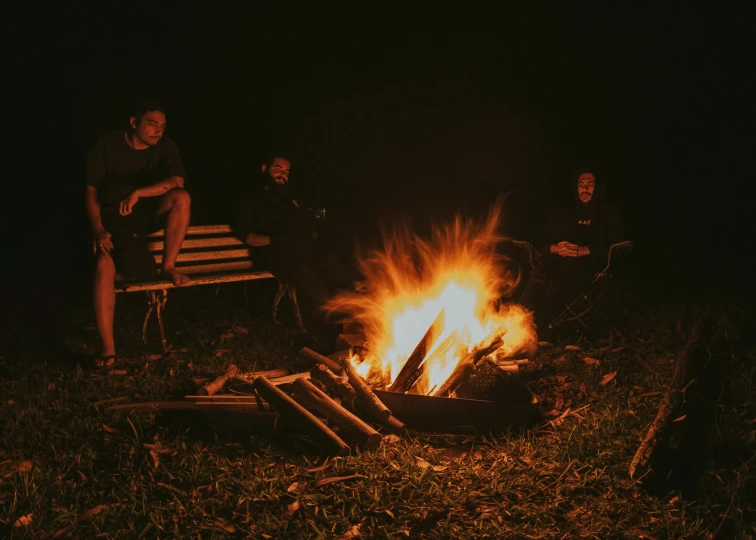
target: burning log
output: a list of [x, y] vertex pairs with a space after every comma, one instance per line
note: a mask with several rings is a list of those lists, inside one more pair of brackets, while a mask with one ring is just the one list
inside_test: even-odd
[[464, 358], [460, 362], [456, 367], [451, 374], [434, 395], [442, 397], [447, 397], [455, 391], [475, 370], [478, 364], [485, 358], [501, 347], [503, 341], [501, 336], [497, 336], [488, 346], [472, 351]]
[[389, 391], [401, 393], [406, 393], [420, 376], [422, 372], [423, 361], [443, 328], [445, 315], [445, 311], [442, 309], [423, 337], [412, 352], [389, 389]]
[[258, 393], [269, 403], [318, 442], [324, 445], [323, 452], [347, 455], [350, 451], [349, 446], [329, 428], [297, 402], [264, 377], [258, 377], [253, 384]]
[[329, 390], [343, 399], [346, 403], [351, 404], [357, 395], [355, 391], [349, 384], [346, 379], [335, 375], [325, 364], [319, 364], [311, 369], [310, 374], [312, 378], [321, 382]]
[[200, 388], [199, 393], [201, 395], [213, 395], [222, 389], [228, 382], [228, 381], [238, 374], [238, 367], [232, 363], [228, 368], [225, 374], [206, 384]]
[[306, 347], [305, 347], [300, 350], [300, 355], [310, 360], [315, 364], [324, 364], [334, 373], [338, 375], [342, 374], [343, 370], [341, 365], [327, 357], [320, 354]]
[[372, 449], [379, 445], [382, 437], [379, 433], [356, 416], [341, 406], [309, 381], [304, 379], [299, 379], [292, 384], [296, 390], [297, 396], [308, 405], [336, 424], [345, 434], [354, 439], [365, 449]]
[[359, 399], [360, 404], [367, 414], [376, 421], [381, 424], [387, 422], [391, 415], [391, 412], [372, 391], [360, 375], [356, 372], [349, 359], [343, 360], [343, 370], [347, 375], [349, 383], [355, 391]]

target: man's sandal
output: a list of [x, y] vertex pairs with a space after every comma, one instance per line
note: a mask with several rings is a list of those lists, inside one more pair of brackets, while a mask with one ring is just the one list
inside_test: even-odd
[[115, 362], [115, 355], [107, 355], [105, 356], [100, 356], [96, 358], [95, 363], [95, 367], [108, 367], [112, 366]]

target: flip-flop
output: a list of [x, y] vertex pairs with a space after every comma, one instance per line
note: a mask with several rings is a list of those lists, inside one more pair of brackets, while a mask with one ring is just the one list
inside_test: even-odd
[[116, 355], [106, 355], [104, 356], [100, 356], [96, 358], [95, 363], [95, 367], [108, 367], [112, 366], [115, 362]]

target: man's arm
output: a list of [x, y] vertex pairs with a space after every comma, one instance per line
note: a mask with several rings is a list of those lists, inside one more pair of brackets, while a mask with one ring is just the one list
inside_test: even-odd
[[246, 244], [252, 247], [259, 247], [266, 246], [270, 244], [270, 236], [262, 234], [248, 233], [244, 240]]
[[162, 195], [175, 188], [183, 188], [184, 184], [184, 178], [179, 176], [171, 176], [152, 185], [137, 189], [121, 202], [119, 210], [120, 215], [128, 215], [133, 211], [133, 207], [140, 198], [148, 198]]
[[105, 230], [102, 222], [100, 205], [97, 196], [97, 188], [91, 185], [87, 185], [86, 200], [87, 211], [94, 238], [94, 251], [96, 252], [98, 248], [108, 252], [113, 248], [111, 238], [111, 234]]

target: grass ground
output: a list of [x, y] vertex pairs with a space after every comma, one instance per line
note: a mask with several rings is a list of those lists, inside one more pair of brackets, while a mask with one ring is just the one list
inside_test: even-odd
[[[443, 436], [411, 432], [407, 437], [387, 436], [379, 449], [343, 458], [327, 459], [300, 454], [288, 446], [244, 430], [209, 432], [157, 414], [112, 415], [98, 401], [125, 396], [130, 400], [177, 399], [194, 390], [193, 378], [219, 374], [232, 361], [244, 371], [282, 367], [300, 370], [290, 330], [259, 318], [250, 326], [233, 289], [212, 308], [207, 293], [172, 292], [166, 320], [175, 353], [159, 359], [156, 340], [146, 348], [140, 342], [142, 297], [120, 299], [117, 322], [121, 359], [116, 367], [98, 370], [58, 357], [5, 357], [0, 360], [4, 374], [0, 391], [0, 535], [16, 538], [166, 538], [170, 537], [231, 538], [591, 538], [752, 538], [756, 533], [756, 468], [753, 460], [756, 429], [755, 348], [741, 347], [734, 332], [730, 390], [717, 404], [712, 427], [706, 431], [701, 469], [691, 489], [662, 491], [652, 495], [628, 476], [627, 467], [649, 423], [653, 420], [697, 312], [677, 305], [639, 311], [620, 339], [578, 343], [563, 341], [542, 349], [524, 373], [532, 391], [539, 396], [547, 421], [532, 429], [491, 436]], [[70, 348], [90, 352], [97, 341], [88, 310], [80, 310], [71, 321]], [[719, 311], [714, 318], [727, 326], [728, 315]]]

